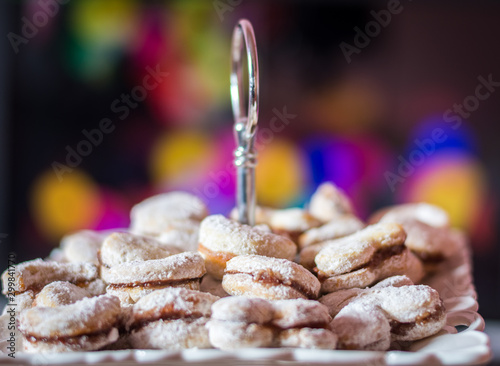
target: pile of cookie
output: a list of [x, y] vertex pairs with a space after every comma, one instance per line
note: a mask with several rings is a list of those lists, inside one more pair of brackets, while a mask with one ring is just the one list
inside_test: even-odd
[[[157, 349], [273, 347], [295, 347], [324, 349], [385, 350], [439, 333], [445, 323], [445, 309], [437, 291], [420, 283], [424, 277], [438, 270], [455, 251], [462, 236], [451, 229], [447, 214], [439, 208], [425, 203], [398, 205], [375, 213], [366, 224], [355, 215], [351, 203], [344, 193], [331, 183], [323, 183], [313, 195], [306, 209], [276, 209], [257, 207], [254, 227], [237, 223], [234, 210], [229, 217], [210, 215], [201, 199], [184, 192], [172, 192], [152, 197], [132, 207], [130, 229], [106, 233], [85, 230], [65, 237], [49, 257], [17, 264], [14, 275], [5, 272], [2, 276], [3, 294], [7, 293], [8, 282], [15, 283], [18, 340], [25, 352], [58, 352], [123, 349]], [[1, 329], [9, 317], [5, 309], [0, 321]]]

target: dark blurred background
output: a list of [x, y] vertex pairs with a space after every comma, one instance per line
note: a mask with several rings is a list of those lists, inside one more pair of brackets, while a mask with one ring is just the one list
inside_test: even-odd
[[[488, 319], [500, 319], [500, 263], [498, 225], [500, 169], [500, 89], [500, 21], [500, 3], [496, 1], [239, 1], [35, 0], [31, 1], [1, 1], [0, 6], [0, 28], [3, 39], [0, 54], [0, 225], [2, 258], [7, 258], [7, 250], [16, 251], [18, 262], [47, 255], [65, 233], [82, 228], [103, 229], [127, 226], [130, 207], [149, 195], [178, 188], [201, 196], [215, 213], [227, 213], [234, 204], [234, 177], [230, 159], [234, 148], [229, 90], [229, 49], [232, 30], [239, 18], [249, 18], [256, 30], [261, 76], [259, 155], [257, 194], [261, 204], [282, 207], [304, 204], [320, 182], [331, 179], [349, 194], [362, 218], [383, 205], [424, 200], [448, 209], [454, 225], [467, 231], [471, 239], [481, 314]], [[6, 259], [0, 263], [0, 271], [6, 267]]]

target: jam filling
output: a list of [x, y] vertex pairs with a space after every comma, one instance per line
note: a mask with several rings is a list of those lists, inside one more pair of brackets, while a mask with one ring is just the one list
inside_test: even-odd
[[217, 261], [221, 263], [224, 263], [235, 257], [236, 255], [232, 253], [220, 251], [213, 251], [207, 248], [200, 243], [198, 247], [198, 251], [208, 257], [210, 257], [208, 259], [212, 261]]

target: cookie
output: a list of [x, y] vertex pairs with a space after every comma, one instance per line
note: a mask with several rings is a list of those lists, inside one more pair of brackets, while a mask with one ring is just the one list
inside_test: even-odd
[[413, 283], [407, 276], [401, 275], [403, 276], [395, 276], [389, 277], [379, 282], [370, 288], [365, 289], [357, 288], [353, 288], [341, 290], [326, 294], [318, 300], [328, 308], [330, 317], [335, 317], [339, 313], [341, 309], [348, 305], [352, 301], [358, 298], [361, 294], [365, 294], [373, 289], [377, 289], [387, 287], [397, 287], [413, 285]]
[[[44, 261], [40, 259], [33, 260], [21, 263], [16, 266], [14, 271], [14, 275], [10, 276], [7, 269], [2, 275], [3, 287], [3, 294], [9, 293], [9, 283], [13, 282], [16, 295], [24, 292], [30, 290], [37, 293], [45, 286], [50, 283], [56, 281], [66, 281], [78, 285], [84, 285], [98, 278], [98, 267], [92, 263], [61, 263], [50, 261]], [[13, 281], [8, 280], [13, 277]]]
[[322, 284], [322, 291], [327, 293], [343, 289], [356, 287], [363, 288], [388, 277], [396, 275], [406, 275], [414, 282], [418, 282], [424, 275], [422, 264], [405, 246], [406, 233], [399, 224], [383, 223], [370, 226], [352, 235], [331, 242], [318, 252], [315, 259], [319, 278]]
[[407, 204], [401, 204], [387, 207], [377, 211], [371, 215], [368, 221], [372, 224], [380, 222], [383, 217], [385, 219], [381, 222], [394, 222], [399, 223], [401, 219], [402, 221], [410, 220], [415, 220], [436, 228], [443, 227], [450, 227], [450, 220], [446, 211], [439, 207], [428, 203], [409, 203]]
[[316, 301], [300, 299], [293, 300], [282, 300], [272, 301], [272, 305], [274, 309], [273, 318], [271, 322], [272, 325], [281, 329], [304, 328], [326, 328], [330, 322], [331, 318], [328, 313], [328, 309], [323, 305]]
[[275, 344], [275, 338], [274, 331], [270, 326], [253, 323], [234, 322], [228, 321], [221, 321], [216, 319], [212, 319], [206, 324], [209, 331], [209, 339], [212, 346], [224, 350], [229, 350], [241, 348], [264, 348], [273, 347]]
[[[338, 334], [341, 348], [352, 349], [388, 350], [391, 341], [415, 341], [436, 334], [445, 325], [446, 317], [444, 306], [437, 292], [429, 286], [421, 285], [402, 285], [401, 279], [392, 279], [400, 287], [390, 286], [389, 282], [364, 290], [359, 290], [358, 294], [350, 298], [345, 297], [344, 306], [334, 315], [334, 319], [331, 324], [331, 329]], [[338, 300], [341, 296], [334, 293], [326, 296], [329, 302], [335, 296]], [[344, 293], [350, 290], [340, 291]]]
[[131, 332], [129, 338], [130, 345], [135, 348], [160, 349], [210, 348], [210, 344], [206, 325], [211, 315], [211, 307], [219, 298], [210, 294], [179, 288], [169, 288], [154, 292], [142, 298], [133, 306], [127, 327]]
[[179, 221], [169, 227], [157, 235], [156, 238], [159, 242], [170, 246], [174, 246], [184, 251], [189, 251], [196, 252], [198, 248], [200, 222], [193, 220], [186, 220], [182, 221]]
[[379, 288], [373, 288], [366, 296], [362, 296], [359, 301], [373, 301], [382, 309], [390, 322], [392, 339], [394, 341], [413, 341], [421, 339], [437, 333], [445, 325], [446, 317], [444, 305], [437, 291], [426, 285], [412, 285], [398, 287], [390, 286]]
[[66, 236], [61, 240], [60, 247], [62, 252], [62, 256], [65, 261], [72, 262], [90, 262], [98, 265], [98, 259], [97, 254], [105, 237], [103, 234], [90, 230], [83, 230]]
[[36, 296], [32, 306], [58, 307], [59, 306], [72, 304], [86, 297], [91, 297], [90, 293], [82, 288], [65, 281], [55, 281], [45, 286]]
[[129, 233], [117, 232], [106, 237], [102, 244], [99, 255], [100, 262], [103, 267], [108, 269], [116, 265], [134, 261], [143, 261], [155, 259], [161, 259], [182, 252], [177, 247], [165, 245], [153, 238]]
[[107, 295], [97, 297], [85, 298], [72, 304], [55, 307], [36, 307], [23, 311], [19, 316], [19, 329], [23, 335], [25, 351], [29, 353], [48, 352], [87, 351], [100, 349], [104, 346], [113, 342], [118, 338], [118, 331], [116, 327], [120, 310], [119, 300], [115, 297]]
[[211, 320], [206, 324], [209, 331], [209, 338], [212, 345], [217, 348], [226, 350], [242, 348], [247, 348], [272, 347], [275, 343], [275, 331], [272, 327], [268, 325], [272, 320], [274, 315], [274, 309], [272, 305], [269, 301], [263, 299], [253, 298], [237, 297], [231, 296], [220, 300], [213, 304]]
[[112, 294], [119, 297], [123, 305], [129, 305], [134, 303], [140, 298], [154, 291], [168, 287], [181, 287], [195, 290], [199, 290], [201, 279], [206, 272], [203, 258], [197, 253], [186, 252], [167, 257], [167, 258], [143, 261], [129, 262], [113, 266], [105, 272], [103, 272], [103, 280], [109, 284], [107, 288], [107, 293]]
[[[35, 298], [35, 294], [33, 291], [29, 290], [15, 296], [15, 301], [16, 305], [15, 310], [18, 314], [19, 313], [25, 309], [31, 308], [33, 306], [33, 302]], [[6, 312], [12, 309], [7, 303], [2, 312], [2, 316], [8, 313]]]
[[338, 336], [338, 348], [348, 350], [361, 350], [384, 351], [389, 348], [391, 340], [391, 327], [389, 321], [384, 314], [382, 310], [377, 307], [360, 302], [352, 302], [340, 310], [331, 323], [330, 329]]
[[211, 342], [214, 347], [224, 349], [230, 349], [254, 347], [279, 347], [323, 348], [332, 349], [336, 348], [336, 336], [330, 331], [326, 329], [331, 319], [328, 314], [328, 309], [316, 301], [300, 299], [273, 301], [255, 298], [232, 296], [220, 300], [212, 305], [212, 316], [207, 325]]
[[406, 204], [393, 206], [382, 210], [374, 214], [369, 220], [383, 223], [392, 222], [402, 225], [407, 234], [406, 245], [424, 264], [425, 269], [429, 272], [435, 271], [438, 265], [446, 259], [455, 253], [458, 245], [451, 234], [449, 218], [446, 212], [439, 207], [425, 203], [417, 203], [413, 204]]
[[301, 250], [308, 246], [318, 243], [343, 237], [351, 234], [362, 229], [364, 227], [364, 223], [354, 215], [343, 215], [319, 227], [310, 229], [306, 231], [298, 237], [299, 250]]
[[[307, 211], [300, 208], [276, 209], [259, 206], [256, 210], [256, 223], [268, 225], [274, 233], [286, 236], [296, 243], [297, 243], [300, 235], [307, 230], [320, 226], [321, 222]], [[238, 221], [237, 210], [233, 209], [230, 216], [233, 220]]]
[[316, 277], [307, 270], [298, 264], [288, 260], [254, 255], [240, 255], [228, 261], [222, 283], [224, 290], [231, 295], [241, 295], [249, 297], [259, 297], [269, 299], [292, 299], [296, 298], [313, 299], [318, 297], [321, 285]]
[[296, 245], [289, 239], [282, 236], [271, 233], [267, 233], [262, 230], [230, 220], [221, 215], [214, 215], [208, 217], [202, 221], [200, 228], [200, 233], [198, 250], [204, 258], [208, 273], [218, 279], [222, 278], [227, 261], [238, 255], [254, 254], [271, 257], [282, 258], [292, 260], [296, 253]]
[[200, 199], [195, 196], [185, 192], [171, 192], [154, 196], [147, 199], [134, 206], [131, 211], [131, 229], [134, 233], [152, 235], [156, 235], [169, 230], [174, 226], [178, 225], [182, 222], [191, 220], [196, 221], [200, 221], [207, 216], [208, 212], [206, 205]]
[[337, 187], [333, 183], [327, 182], [320, 185], [312, 196], [309, 205], [309, 212], [315, 217], [324, 223], [330, 222], [341, 216], [348, 214], [353, 214], [354, 211], [350, 199], [346, 196], [344, 192]]
[[279, 347], [294, 348], [323, 349], [336, 349], [338, 341], [338, 336], [328, 329], [306, 328], [299, 328], [297, 329], [288, 329], [279, 333], [277, 342], [278, 342]]

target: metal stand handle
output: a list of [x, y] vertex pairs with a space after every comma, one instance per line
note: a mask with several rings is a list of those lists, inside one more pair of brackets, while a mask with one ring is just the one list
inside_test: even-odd
[[[255, 225], [255, 208], [256, 204], [255, 191], [255, 169], [256, 163], [255, 140], [258, 118], [258, 106], [259, 84], [258, 59], [254, 31], [250, 22], [244, 19], [239, 21], [233, 32], [231, 55], [231, 65], [230, 88], [233, 113], [235, 122], [234, 129], [237, 148], [234, 153], [235, 157], [234, 162], [237, 168], [237, 206], [239, 221], [244, 224]], [[248, 111], [245, 117], [245, 104], [243, 98], [245, 94], [243, 82], [243, 71], [242, 58], [245, 45], [246, 55], [247, 55], [249, 87], [248, 96]]]

